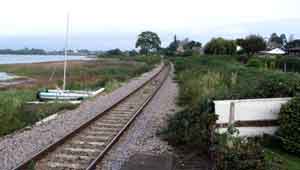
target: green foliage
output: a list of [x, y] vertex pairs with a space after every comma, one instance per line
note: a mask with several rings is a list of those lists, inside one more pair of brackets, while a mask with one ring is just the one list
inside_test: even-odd
[[284, 151], [279, 148], [269, 147], [268, 147], [264, 149], [265, 156], [267, 161], [267, 170], [299, 170], [300, 164], [300, 157], [295, 155], [292, 155]]
[[262, 68], [264, 67], [264, 63], [260, 60], [256, 58], [253, 58], [249, 60], [247, 64], [247, 67]]
[[14, 50], [10, 49], [0, 49], [0, 54], [10, 54], [25, 55], [37, 55], [35, 54], [43, 55], [47, 54], [45, 50], [41, 49], [36, 49], [32, 48], [32, 49], [25, 48], [23, 49]]
[[291, 74], [293, 73], [288, 74], [280, 72], [272, 72], [264, 75], [264, 79], [261, 80], [258, 85], [256, 89], [256, 93], [255, 97], [267, 98], [276, 97], [289, 97], [296, 96], [300, 91], [300, 81], [299, 74]]
[[207, 152], [208, 147], [210, 146], [210, 142], [211, 134], [209, 134], [210, 130], [209, 131], [210, 126], [214, 123], [216, 119], [216, 115], [215, 115], [211, 113], [202, 113], [191, 110], [183, 110], [185, 111], [178, 112], [175, 116], [170, 118], [168, 122], [168, 128], [164, 129], [160, 132], [162, 136], [172, 144], [175, 145], [183, 145], [191, 147], [195, 147], [205, 152]]
[[159, 37], [156, 33], [149, 31], [145, 31], [138, 35], [138, 38], [136, 44], [136, 48], [140, 47], [141, 49], [141, 53], [143, 54], [147, 54], [152, 50], [158, 50], [160, 48], [161, 42], [160, 38]]
[[273, 62], [276, 62], [276, 65], [278, 69], [282, 70], [286, 69], [287, 72], [296, 72], [300, 73], [300, 59], [297, 57], [286, 56], [284, 57], [280, 57]]
[[34, 161], [30, 161], [28, 167], [27, 165], [27, 170], [35, 170], [36, 168], [35, 167], [36, 163]]
[[[238, 99], [248, 98], [285, 97], [293, 97], [300, 91], [299, 87], [300, 75], [293, 73], [285, 73], [268, 69], [258, 69], [255, 67], [248, 67], [239, 63], [236, 57], [232, 56], [210, 56], [205, 55], [182, 58], [170, 58], [173, 62], [175, 66], [176, 76], [176, 80], [179, 85], [179, 92], [178, 103], [182, 106], [183, 110], [170, 117], [166, 128], [161, 131], [162, 136], [171, 143], [177, 145], [183, 145], [189, 147], [196, 148], [205, 152], [210, 152], [215, 147], [219, 147], [216, 151], [220, 152], [219, 164], [221, 169], [236, 169], [238, 170], [243, 169], [254, 170], [265, 169], [273, 164], [265, 160], [262, 148], [257, 141], [232, 138], [230, 143], [235, 143], [232, 148], [222, 144], [222, 139], [218, 138], [215, 142], [220, 144], [213, 145], [215, 137], [213, 126], [217, 117], [214, 112], [213, 100]], [[227, 143], [229, 139], [227, 135], [226, 139]]]
[[[163, 130], [162, 134], [170, 141], [175, 144], [185, 144], [191, 146], [195, 146], [204, 150], [205, 150], [209, 147], [211, 135], [209, 134], [211, 126], [213, 125], [217, 117], [216, 116], [211, 109], [213, 108], [211, 100], [215, 94], [215, 88], [218, 87], [223, 86], [222, 78], [220, 74], [209, 73], [204, 76], [197, 79], [188, 80], [188, 78], [184, 84], [185, 88], [184, 86], [180, 92], [180, 97], [179, 101], [181, 105], [188, 104], [190, 107], [178, 113], [173, 117], [172, 116], [169, 120], [168, 128]], [[182, 74], [178, 77], [185, 77], [188, 75]], [[184, 103], [188, 101], [191, 103]]]
[[298, 38], [297, 40], [293, 40], [293, 41], [287, 43], [287, 47], [288, 49], [295, 48], [299, 48], [300, 46], [300, 41]]
[[[249, 63], [249, 62], [253, 62], [252, 60], [256, 61], [255, 62], [254, 65], [259, 65], [260, 67], [261, 68], [273, 70], [279, 70], [289, 72], [296, 72], [300, 73], [300, 60], [298, 57], [294, 56], [277, 56], [273, 58], [272, 58], [269, 56], [262, 56], [258, 57], [254, 56], [248, 61], [247, 66]], [[253, 63], [251, 63], [252, 66]]]
[[278, 134], [282, 139], [283, 144], [283, 148], [290, 152], [298, 154], [300, 154], [300, 99], [299, 97], [295, 97], [289, 102], [285, 105], [283, 105], [279, 114], [279, 119], [280, 127], [278, 133]]
[[[20, 75], [31, 77], [40, 81], [42, 79], [46, 77], [45, 84], [37, 84], [30, 88], [22, 87], [15, 89], [6, 89], [5, 91], [1, 91], [0, 96], [0, 136], [8, 134], [18, 129], [29, 126], [46, 117], [61, 110], [69, 109], [73, 109], [74, 105], [56, 103], [54, 104], [29, 105], [25, 102], [36, 100], [36, 93], [39, 88], [46, 87], [50, 88], [48, 77], [53, 72], [52, 67], [44, 67], [35, 65], [19, 65], [15, 66], [5, 65], [0, 65], [0, 70], [6, 71]], [[160, 56], [138, 56], [134, 57], [118, 56], [122, 61], [114, 59], [114, 60], [109, 59], [109, 62], [105, 60], [96, 60], [92, 62], [80, 64], [75, 66], [71, 65], [69, 69], [71, 73], [67, 82], [67, 89], [80, 90], [97, 89], [100, 87], [105, 87], [107, 93], [121, 86], [121, 83], [150, 70], [155, 64], [160, 63]], [[62, 85], [62, 81], [59, 77], [63, 71], [58, 68], [57, 73], [58, 78], [54, 80], [56, 85]]]
[[98, 57], [107, 58], [105, 57], [109, 58], [117, 56], [124, 56], [126, 55], [131, 56], [135, 56], [136, 54], [136, 52], [134, 50], [125, 52], [122, 51], [118, 48], [114, 49], [111, 49], [104, 52], [98, 55]]
[[263, 38], [264, 37], [262, 37], [258, 35], [250, 35], [248, 36], [243, 40], [240, 39], [239, 41], [239, 45], [243, 48], [248, 55], [253, 55], [255, 53], [266, 49], [266, 43]]
[[25, 102], [34, 100], [35, 96], [35, 91], [29, 90], [17, 90], [13, 91], [9, 90], [11, 91], [1, 92], [0, 95], [1, 100], [0, 105], [0, 136], [5, 135], [12, 132], [16, 130], [32, 124], [37, 121], [47, 116], [60, 110], [67, 109], [73, 109], [75, 105], [65, 104], [49, 104], [30, 106]]
[[222, 38], [213, 38], [212, 40], [205, 45], [204, 50], [205, 54], [225, 55], [231, 55], [236, 53], [236, 46], [235, 41], [230, 40], [226, 40]]
[[[280, 36], [279, 37], [276, 33], [272, 33], [269, 39], [269, 46], [270, 44], [272, 48], [281, 48], [284, 44], [286, 42], [283, 42], [286, 40], [286, 36], [283, 34]], [[284, 39], [285, 37], [285, 40]]]
[[156, 64], [159, 64], [161, 61], [161, 57], [158, 55], [152, 55], [150, 56], [139, 56], [135, 58], [135, 61], [142, 62], [146, 63], [147, 65], [152, 66]]
[[164, 50], [164, 54], [168, 56], [172, 56], [176, 55], [176, 51], [179, 45], [178, 41], [175, 39], [174, 40], [174, 41], [170, 43], [170, 45], [165, 49]]
[[262, 147], [259, 142], [259, 141], [254, 138], [243, 138], [235, 136], [240, 132], [232, 126], [229, 126], [227, 133], [217, 135], [218, 141], [217, 139], [216, 148], [214, 155], [216, 166], [218, 170], [266, 170], [266, 163]]
[[24, 122], [20, 119], [20, 115], [24, 113], [19, 113], [24, 103], [24, 101], [28, 101], [34, 98], [33, 92], [29, 91], [7, 91], [5, 92], [1, 92], [0, 95], [1, 100], [0, 105], [0, 136], [4, 135], [15, 130], [16, 129], [26, 126], [26, 122]]
[[109, 81], [105, 84], [105, 90], [106, 92], [110, 92], [120, 87], [121, 86], [121, 82], [118, 81], [114, 79]]
[[199, 42], [193, 41], [191, 41], [189, 42], [182, 47], [186, 50], [191, 50], [195, 47], [197, 47], [201, 48], [202, 46], [203, 45]]
[[105, 53], [110, 56], [117, 55], [122, 55], [123, 54], [121, 50], [117, 48], [115, 49], [109, 50]]
[[[215, 97], [217, 93], [216, 89], [220, 89], [225, 90], [227, 87], [225, 80], [226, 81], [222, 74], [208, 71], [206, 74], [202, 75], [194, 75], [198, 72], [194, 71], [196, 72], [186, 71], [188, 72], [182, 72], [182, 73], [178, 75], [178, 79], [183, 82], [182, 85], [182, 90], [180, 90], [180, 97], [179, 101], [184, 102], [181, 104], [187, 104], [186, 101], [189, 101], [189, 106], [193, 108], [196, 108], [201, 101], [206, 99]], [[188, 78], [189, 76], [193, 76], [193, 79]]]

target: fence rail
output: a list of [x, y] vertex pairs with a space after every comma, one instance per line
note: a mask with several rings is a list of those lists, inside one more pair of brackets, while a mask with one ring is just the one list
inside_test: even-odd
[[254, 99], [232, 100], [222, 100], [214, 101], [215, 107], [215, 113], [219, 116], [217, 122], [217, 131], [221, 133], [225, 132], [229, 124], [234, 124], [240, 132], [240, 136], [254, 136], [266, 134], [274, 134], [278, 128], [278, 119], [280, 110], [282, 105], [288, 102], [292, 98], [266, 98], [264, 99]]

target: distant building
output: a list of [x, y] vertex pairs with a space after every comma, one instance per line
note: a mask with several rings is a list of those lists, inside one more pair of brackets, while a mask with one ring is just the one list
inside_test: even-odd
[[296, 39], [296, 40], [291, 41], [287, 43], [287, 51], [289, 55], [298, 55], [299, 57], [300, 53], [300, 39]]
[[263, 55], [260, 56], [258, 57], [265, 58], [275, 59], [277, 55], [278, 56], [285, 55], [286, 53], [287, 52], [280, 48], [276, 48], [271, 50], [266, 51], [262, 51], [259, 53]]
[[[187, 49], [194, 51], [192, 52], [196, 52], [200, 54], [201, 54], [202, 50], [201, 45], [201, 43], [198, 43], [194, 41], [191, 41], [187, 38], [183, 39], [185, 40], [178, 40], [176, 39], [177, 44], [178, 45], [176, 51], [177, 55], [178, 54], [186, 52]], [[176, 38], [176, 35], [175, 37]]]
[[276, 48], [268, 51], [264, 51], [262, 52], [263, 54], [278, 55], [282, 55], [286, 54], [286, 52], [280, 48]]
[[178, 40], [177, 39], [178, 48], [177, 46], [176, 52], [179, 53], [184, 53], [185, 51], [184, 46], [188, 44], [189, 43], [189, 39], [187, 38], [182, 41]]
[[288, 54], [291, 55], [300, 55], [300, 47], [295, 47], [293, 48], [289, 48], [288, 50]]

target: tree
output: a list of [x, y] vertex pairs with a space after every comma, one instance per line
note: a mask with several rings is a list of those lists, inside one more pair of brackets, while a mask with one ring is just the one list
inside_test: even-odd
[[148, 54], [150, 51], [154, 50], [158, 50], [160, 48], [161, 42], [159, 37], [156, 33], [149, 31], [145, 31], [138, 35], [138, 39], [136, 43], [136, 48], [141, 48], [140, 53], [144, 54]]
[[287, 38], [285, 34], [284, 33], [280, 35], [280, 37], [282, 41], [283, 44], [281, 45], [285, 46], [287, 43]]
[[275, 43], [279, 44], [283, 44], [282, 40], [276, 33], [272, 33], [274, 34], [271, 34], [269, 41]]
[[248, 55], [249, 56], [250, 56], [257, 52], [262, 51], [266, 49], [266, 43], [262, 37], [258, 35], [250, 35], [248, 36], [244, 39], [243, 40], [239, 40], [240, 45], [245, 51]]
[[135, 56], [139, 54], [134, 50], [132, 50], [128, 52], [129, 56]]
[[300, 40], [294, 40], [290, 42], [288, 42], [286, 47], [289, 49], [290, 48], [299, 48], [300, 46]]
[[179, 42], [177, 41], [176, 34], [174, 37], [174, 41], [170, 43], [170, 46], [169, 44], [168, 49], [172, 52], [176, 52], [177, 49], [179, 45]]
[[188, 42], [188, 43], [184, 45], [184, 49], [187, 50], [191, 50], [195, 47], [197, 47], [201, 48], [202, 44], [199, 42], [193, 41], [192, 41]]
[[287, 38], [283, 36], [286, 36], [283, 34], [280, 36], [279, 37], [276, 33], [272, 33], [269, 39], [268, 46], [268, 48], [272, 48], [271, 49], [275, 48], [279, 48], [283, 47], [284, 43], [284, 38]]
[[117, 48], [116, 49], [112, 49], [107, 51], [106, 54], [107, 55], [111, 55], [109, 56], [116, 55], [122, 55], [123, 54], [121, 50]]
[[238, 46], [242, 46], [242, 44], [244, 39], [240, 38], [238, 38], [237, 40], [236, 38], [236, 43]]
[[294, 34], [290, 34], [289, 37], [288, 42], [290, 42], [294, 41]]
[[236, 45], [235, 41], [231, 40], [226, 40], [222, 38], [213, 38], [211, 41], [206, 44], [204, 48], [204, 52], [207, 54], [214, 54], [218, 55], [222, 54], [231, 55], [235, 53], [236, 51]]

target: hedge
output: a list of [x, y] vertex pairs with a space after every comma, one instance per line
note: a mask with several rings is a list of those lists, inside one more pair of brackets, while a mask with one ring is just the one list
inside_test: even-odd
[[280, 127], [278, 133], [278, 134], [282, 139], [283, 144], [283, 148], [290, 152], [298, 154], [300, 154], [300, 97], [295, 97], [285, 105], [284, 106], [283, 105], [279, 114], [279, 119]]

